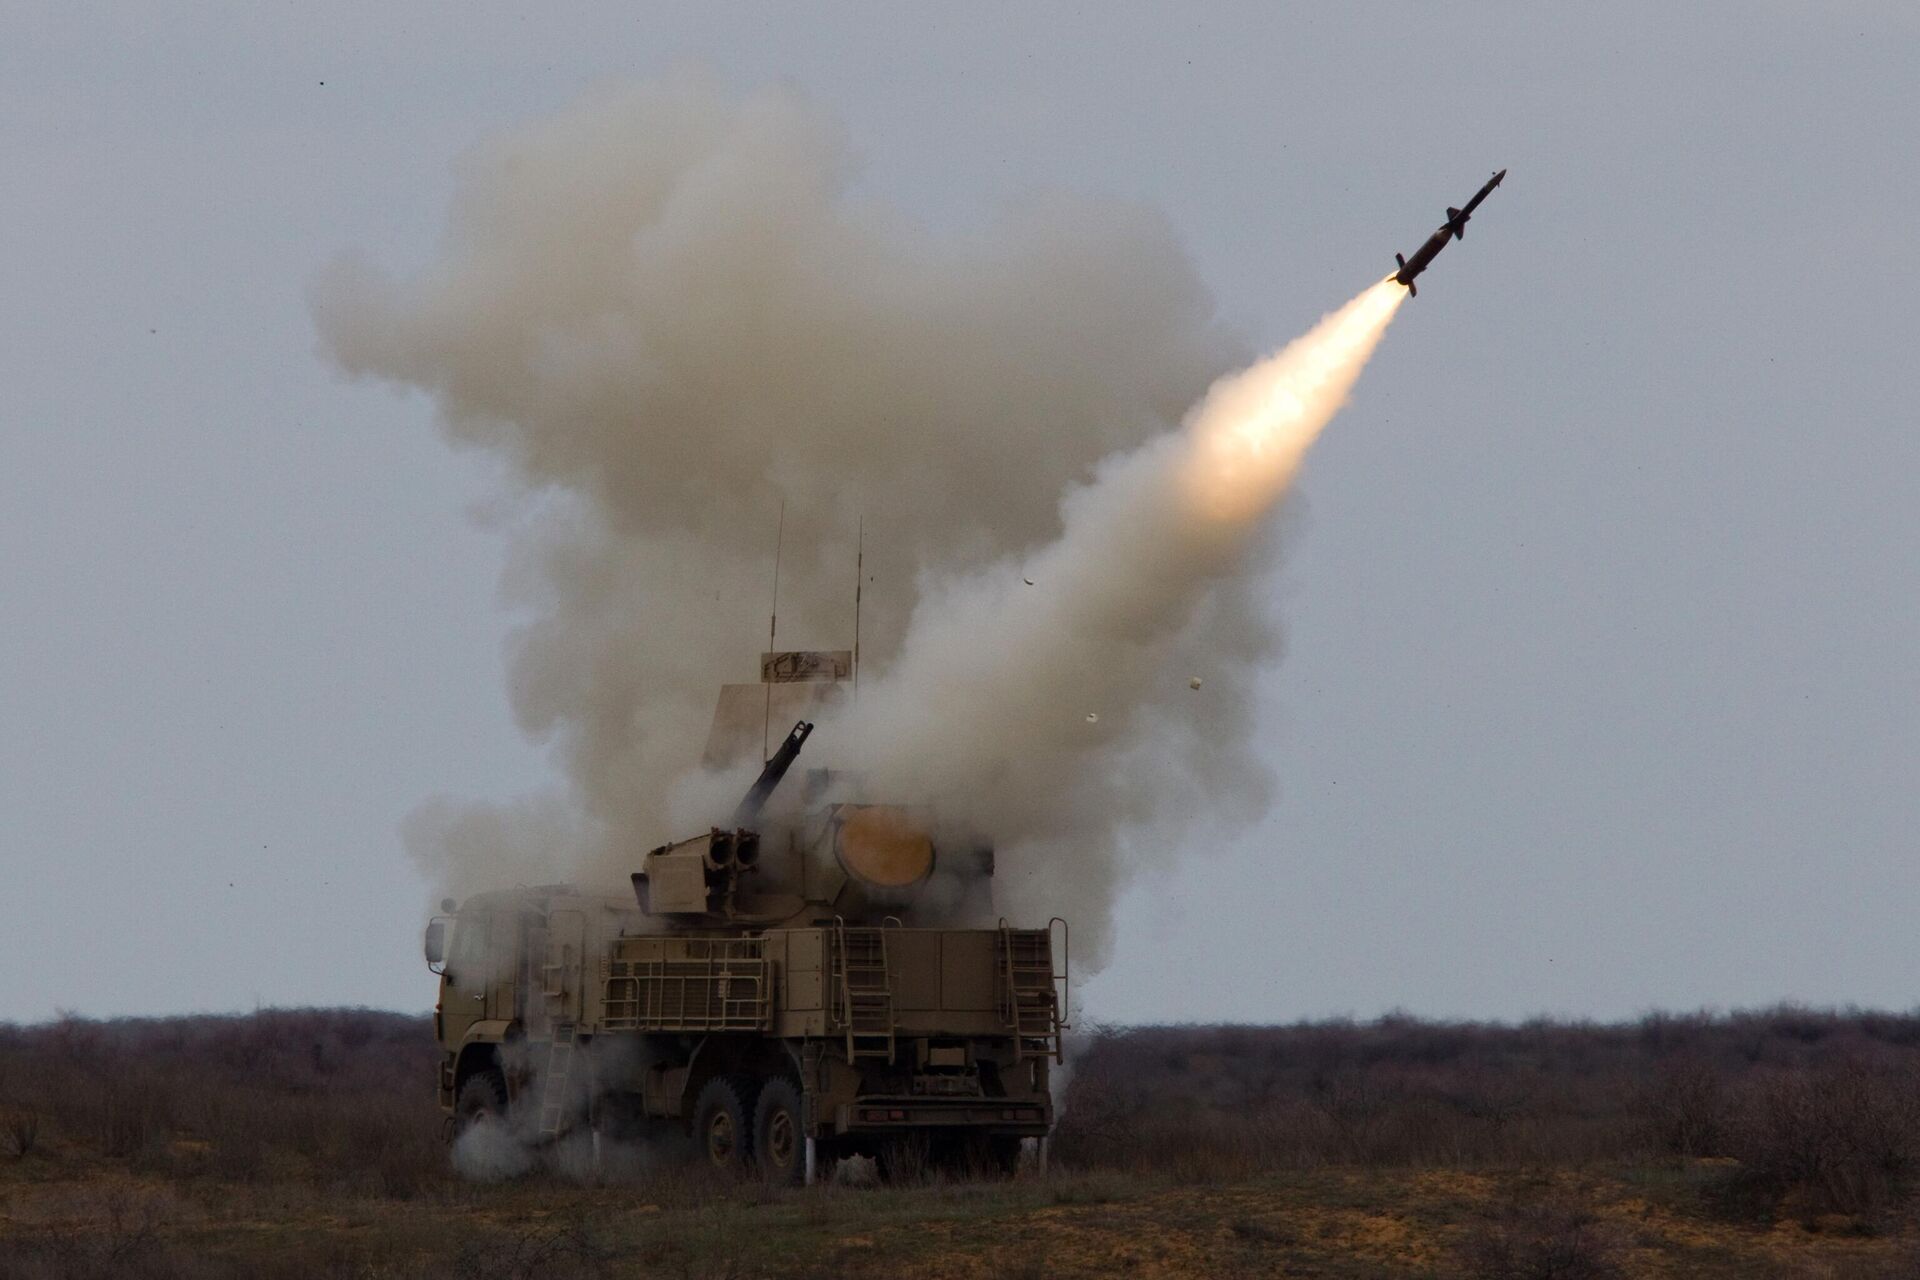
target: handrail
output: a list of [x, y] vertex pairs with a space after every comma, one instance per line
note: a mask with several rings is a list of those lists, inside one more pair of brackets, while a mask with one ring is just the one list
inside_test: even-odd
[[1050, 939], [1055, 924], [1060, 926], [1062, 943], [1060, 951], [1061, 969], [1053, 978], [1060, 986], [1060, 1004], [1057, 1020], [1062, 1029], [1071, 1029], [1070, 1016], [1071, 987], [1070, 982], [1070, 924], [1064, 917], [1055, 916], [1049, 919], [1047, 927]]
[[1011, 1031], [1016, 1062], [1024, 1061], [1026, 1055], [1020, 1022], [1020, 1002], [1015, 977], [1011, 928], [1003, 915], [998, 921], [999, 944], [998, 949], [1001, 965], [1000, 985], [1005, 994], [1005, 1011]]
[[[833, 946], [839, 962], [838, 991], [842, 1018], [846, 1033], [848, 1058], [852, 1060], [854, 1043], [853, 1032], [854, 1022], [850, 979], [848, 973], [848, 958], [845, 934], [845, 922], [843, 916], [836, 913], [833, 919]], [[829, 967], [829, 980], [833, 981], [832, 966], [830, 962]]]

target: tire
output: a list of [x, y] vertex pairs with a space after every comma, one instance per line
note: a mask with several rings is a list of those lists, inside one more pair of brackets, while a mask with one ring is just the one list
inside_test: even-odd
[[752, 1153], [751, 1105], [754, 1093], [751, 1083], [738, 1076], [721, 1076], [709, 1080], [698, 1096], [694, 1110], [693, 1137], [698, 1159], [723, 1172], [739, 1174], [745, 1171]]
[[805, 1179], [805, 1144], [803, 1106], [800, 1090], [790, 1079], [782, 1076], [768, 1080], [761, 1088], [754, 1115], [753, 1130], [755, 1161], [762, 1178], [771, 1185], [797, 1185]]
[[509, 1106], [505, 1078], [498, 1068], [489, 1067], [471, 1074], [460, 1088], [456, 1101], [454, 1135], [458, 1137], [480, 1124], [505, 1125]]

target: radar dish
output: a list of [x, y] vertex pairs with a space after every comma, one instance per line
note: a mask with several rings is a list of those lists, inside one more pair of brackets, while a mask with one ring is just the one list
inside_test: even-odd
[[896, 806], [849, 806], [843, 807], [835, 847], [836, 856], [842, 868], [853, 878], [873, 888], [893, 890], [910, 887], [930, 875], [934, 862], [934, 849], [930, 836], [912, 820], [908, 811]]

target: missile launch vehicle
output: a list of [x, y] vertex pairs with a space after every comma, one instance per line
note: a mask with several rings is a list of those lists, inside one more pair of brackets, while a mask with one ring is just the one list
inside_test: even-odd
[[768, 802], [792, 769], [813, 727], [806, 714], [843, 698], [850, 656], [840, 651], [764, 654], [761, 684], [726, 686], [707, 749], [708, 763], [721, 763], [745, 741], [762, 757], [767, 725], [801, 712], [726, 825], [645, 852], [624, 895], [553, 885], [474, 894], [427, 925], [426, 958], [440, 976], [438, 1097], [452, 1132], [498, 1124], [533, 1142], [583, 1129], [602, 1136], [669, 1126], [690, 1133], [697, 1160], [782, 1183], [810, 1180], [832, 1160], [855, 1154], [876, 1158], [883, 1174], [923, 1164], [981, 1173], [1012, 1171], [1025, 1138], [1045, 1138], [1053, 1123], [1049, 1068], [1060, 1061], [1065, 1009], [1066, 922], [1019, 928], [991, 915], [992, 851], [968, 840], [940, 838], [931, 814], [903, 805], [844, 801], [845, 782], [816, 769], [788, 784], [784, 817], [768, 817]]

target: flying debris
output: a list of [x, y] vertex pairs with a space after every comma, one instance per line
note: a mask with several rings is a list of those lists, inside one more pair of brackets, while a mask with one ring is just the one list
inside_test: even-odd
[[1407, 287], [1411, 296], [1418, 296], [1414, 281], [1446, 245], [1449, 239], [1463, 239], [1464, 227], [1473, 213], [1490, 192], [1501, 183], [1507, 171], [1503, 169], [1493, 175], [1485, 185], [1461, 208], [1448, 207], [1447, 221], [1432, 234], [1410, 259], [1396, 254], [1399, 269], [1392, 279]]
[[1196, 675], [1189, 678], [1189, 688], [1196, 691], [1202, 687], [1203, 681], [1202, 677]]

